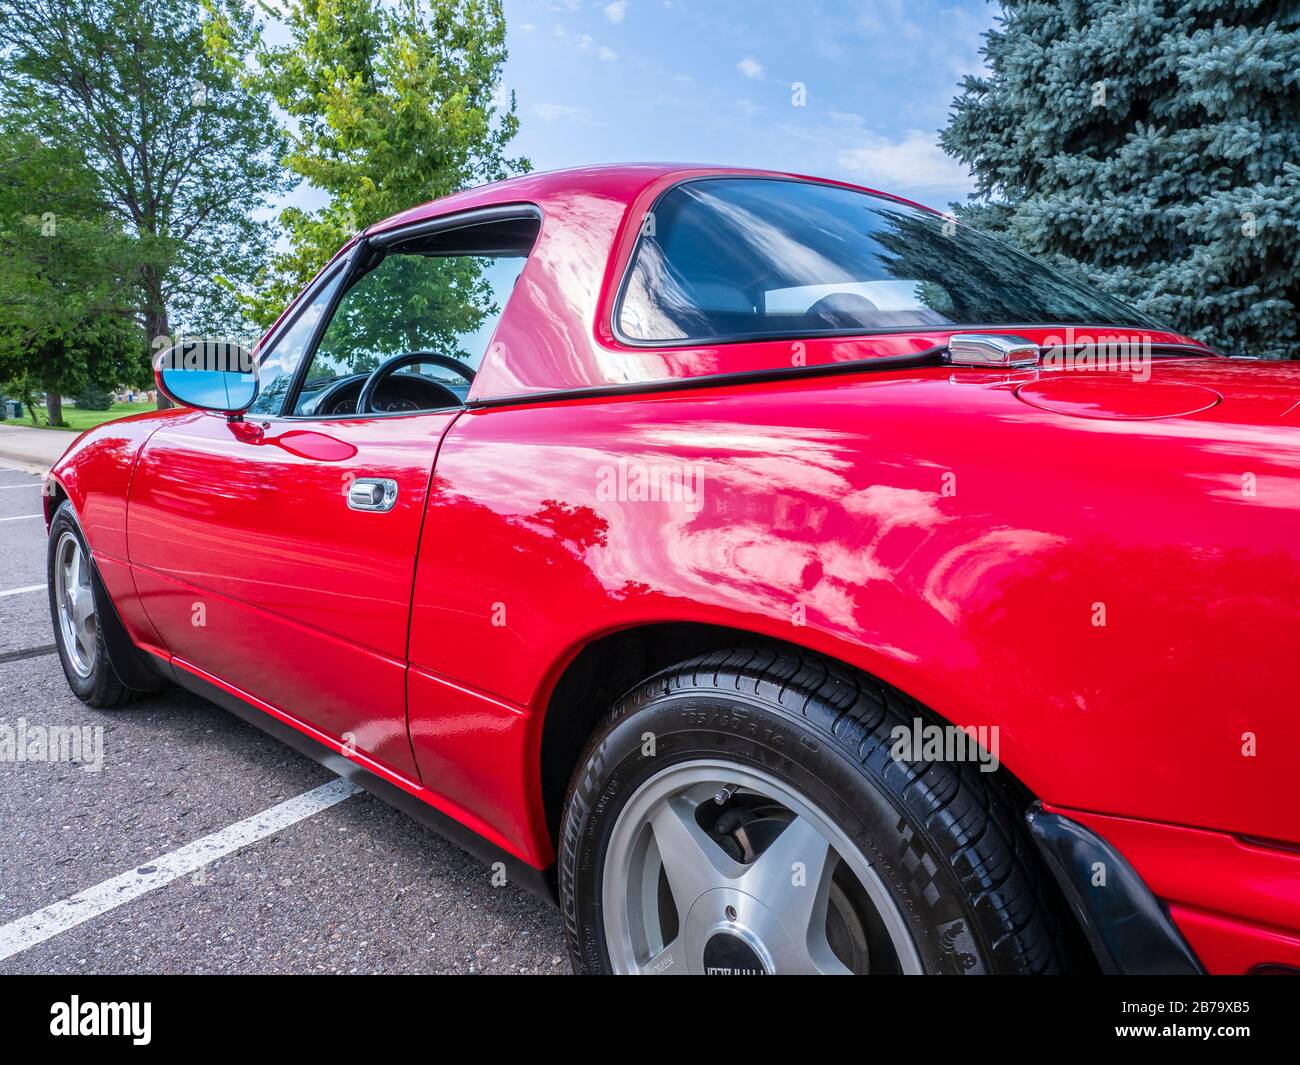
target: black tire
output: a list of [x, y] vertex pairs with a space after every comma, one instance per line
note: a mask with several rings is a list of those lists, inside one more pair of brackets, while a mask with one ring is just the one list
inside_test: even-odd
[[80, 543], [83, 556], [89, 561], [90, 552], [70, 503], [65, 500], [58, 508], [52, 521], [47, 548], [47, 582], [52, 625], [59, 657], [70, 688], [81, 701], [95, 708], [114, 709], [127, 705], [138, 693], [123, 682], [109, 647], [109, 624], [119, 624], [114, 608], [92, 566], [92, 586], [97, 616], [101, 621], [96, 630], [94, 664], [88, 677], [82, 677], [72, 665], [59, 620], [55, 588], [56, 548], [64, 532], [71, 532]]
[[[971, 764], [895, 761], [890, 730], [930, 714], [904, 694], [818, 655], [760, 646], [714, 652], [663, 671], [625, 696], [602, 722], [580, 759], [567, 793], [562, 824], [558, 872], [566, 937], [575, 972], [610, 972], [601, 903], [604, 851], [619, 812], [643, 782], [675, 762], [724, 757], [784, 780], [828, 814], [871, 862], [904, 916], [926, 973], [1036, 974], [1063, 971], [1071, 948], [1055, 887], [1042, 869], [1010, 792]], [[655, 735], [655, 755], [642, 756], [644, 733]]]

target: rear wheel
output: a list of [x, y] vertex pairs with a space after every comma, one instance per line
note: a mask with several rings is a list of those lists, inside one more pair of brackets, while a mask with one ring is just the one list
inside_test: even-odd
[[106, 626], [116, 620], [107, 613], [112, 609], [94, 572], [90, 554], [69, 503], [65, 502], [60, 505], [51, 524], [47, 557], [50, 607], [57, 649], [69, 686], [82, 701], [97, 708], [114, 708], [128, 703], [135, 693], [122, 682], [112, 660], [106, 638]]
[[819, 657], [773, 648], [747, 648], [708, 655], [663, 672], [623, 698], [599, 728], [578, 766], [566, 799], [559, 868], [566, 932], [575, 969], [586, 972], [744, 974], [808, 973], [837, 974], [1048, 972], [1061, 969], [1065, 948], [1055, 904], [1008, 796], [970, 765], [893, 760], [891, 730], [923, 712], [902, 694]]
[[865, 856], [824, 811], [774, 775], [724, 759], [694, 759], [671, 766], [644, 783], [621, 812], [610, 833], [600, 886], [604, 931], [611, 970], [622, 973], [675, 971], [744, 974], [799, 972], [830, 974], [922, 971], [904, 916]]

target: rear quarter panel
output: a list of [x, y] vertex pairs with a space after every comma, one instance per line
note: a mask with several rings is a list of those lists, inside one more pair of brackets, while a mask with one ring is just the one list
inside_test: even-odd
[[[1013, 378], [938, 369], [543, 405], [487, 408], [463, 416], [447, 435], [439, 458], [416, 582], [411, 637], [413, 676], [439, 677], [502, 707], [477, 734], [411, 701], [412, 729], [449, 753], [499, 732], [513, 736], [506, 773], [539, 806], [535, 768], [546, 699], [559, 671], [588, 640], [617, 629], [657, 621], [695, 621], [739, 627], [832, 654], [898, 686], [958, 725], [997, 725], [1000, 760], [1041, 798], [1057, 805], [1294, 841], [1300, 837], [1292, 786], [1300, 774], [1300, 731], [1289, 676], [1300, 654], [1297, 444], [1260, 451], [1257, 430], [1216, 426], [1216, 442], [1185, 420], [1124, 423], [1051, 416], [1012, 399]], [[656, 468], [700, 485], [699, 498], [643, 498], [632, 483]], [[1247, 469], [1268, 489], [1248, 499], [1240, 489]]]

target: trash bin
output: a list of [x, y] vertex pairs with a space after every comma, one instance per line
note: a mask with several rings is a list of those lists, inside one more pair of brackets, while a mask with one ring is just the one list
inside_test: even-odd
[[5, 400], [4, 405], [7, 416], [11, 418], [20, 419], [23, 417], [23, 408], [21, 402], [16, 400]]

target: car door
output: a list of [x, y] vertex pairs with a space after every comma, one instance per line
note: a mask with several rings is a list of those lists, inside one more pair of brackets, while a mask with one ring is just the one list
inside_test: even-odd
[[[355, 755], [419, 781], [406, 726], [407, 637], [418, 546], [438, 443], [457, 416], [500, 309], [482, 278], [494, 270], [517, 274], [523, 258], [505, 264], [449, 253], [425, 236], [416, 250], [360, 248], [300, 300], [301, 308], [258, 361], [263, 393], [243, 421], [194, 412], [170, 421], [149, 440], [137, 469], [128, 515], [131, 558], [142, 603], [179, 665], [216, 681], [349, 747]], [[406, 351], [456, 352], [450, 362], [464, 369], [415, 365], [394, 373], [376, 395], [379, 411], [359, 415], [355, 408], [363, 383], [379, 364]]]

